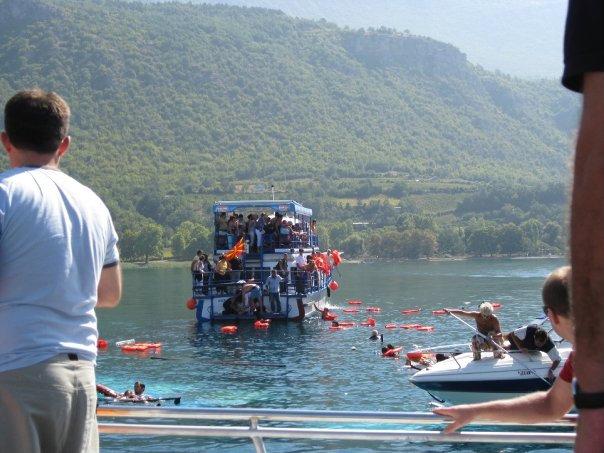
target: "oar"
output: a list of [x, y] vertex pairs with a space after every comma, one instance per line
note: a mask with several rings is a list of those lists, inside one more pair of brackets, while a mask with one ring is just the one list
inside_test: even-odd
[[[449, 311], [448, 314], [452, 316], [467, 326], [484, 339], [488, 342], [493, 345], [497, 348], [506, 353], [510, 352], [506, 350], [498, 344], [491, 338], [485, 335], [480, 332], [473, 326], [469, 324], [454, 314]], [[511, 354], [509, 354], [512, 359], [516, 361], [529, 371], [542, 380], [549, 386], [552, 384], [544, 378], [539, 375], [532, 369], [524, 363], [524, 361], [519, 359]]]
[[[219, 361], [213, 360], [215, 361], [204, 361], [204, 363], [224, 365], [256, 366], [268, 367], [279, 368], [285, 368], [287, 365], [267, 362], [238, 361], [234, 360], [228, 361], [230, 360]], [[155, 360], [181, 360], [185, 358], [167, 357], [151, 356], [150, 359]], [[195, 356], [190, 358], [196, 358]]]

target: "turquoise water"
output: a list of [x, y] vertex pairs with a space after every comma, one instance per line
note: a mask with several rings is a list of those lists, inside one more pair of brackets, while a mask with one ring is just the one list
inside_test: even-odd
[[[182, 269], [129, 269], [124, 271], [124, 296], [118, 309], [99, 311], [99, 327], [102, 337], [110, 341], [111, 347], [98, 358], [97, 381], [122, 391], [138, 379], [145, 380], [148, 393], [162, 396], [183, 395], [182, 407], [247, 407], [395, 411], [427, 411], [432, 400], [426, 393], [411, 385], [401, 361], [384, 359], [378, 353], [380, 344], [368, 340], [369, 329], [360, 327], [337, 332], [329, 331], [328, 324], [314, 317], [302, 323], [274, 323], [267, 332], [243, 326], [236, 335], [221, 335], [216, 325], [196, 326], [193, 313], [185, 308], [185, 301], [190, 295], [190, 276], [186, 267]], [[443, 307], [475, 307], [483, 300], [499, 300], [503, 306], [498, 313], [504, 330], [510, 330], [541, 313], [540, 288], [545, 275], [565, 262], [559, 259], [488, 259], [483, 260], [356, 264], [343, 264], [337, 277], [340, 287], [329, 302], [342, 320], [360, 321], [368, 315], [361, 309], [357, 315], [341, 313], [348, 299], [359, 298], [365, 305], [381, 306], [381, 313], [374, 314], [386, 342], [409, 349], [468, 341], [473, 332], [452, 317], [433, 316], [430, 310]], [[537, 446], [419, 444], [319, 441], [290, 441], [266, 440], [267, 452], [303, 452], [315, 450], [357, 452], [386, 451], [480, 452], [571, 451]], [[104, 436], [100, 439], [103, 452], [150, 451], [254, 452], [251, 441], [187, 438], [153, 438]], [[161, 357], [169, 360], [152, 360], [148, 356], [123, 354], [112, 343], [128, 338], [163, 343]], [[420, 332], [401, 329], [389, 331], [382, 328], [388, 322], [434, 325], [434, 332]], [[421, 314], [410, 316], [400, 314], [400, 310], [417, 306], [425, 308]]]

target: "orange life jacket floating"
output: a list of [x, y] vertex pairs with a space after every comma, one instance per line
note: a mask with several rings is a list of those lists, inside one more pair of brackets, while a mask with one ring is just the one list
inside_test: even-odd
[[344, 311], [342, 312], [349, 313], [357, 313], [360, 311], [356, 308], [346, 308], [342, 310]]
[[371, 306], [373, 307], [367, 307], [366, 310], [368, 312], [373, 312], [377, 313], [381, 312], [381, 308]]
[[389, 323], [385, 325], [385, 328], [388, 329], [395, 329], [397, 328], [397, 324], [393, 323]]
[[428, 332], [429, 331], [434, 331], [434, 326], [420, 326], [415, 328], [417, 329], [415, 330], [420, 331], [424, 331]]
[[254, 323], [254, 328], [257, 329], [268, 329], [270, 325], [270, 322], [267, 320], [256, 320]]
[[130, 344], [125, 344], [120, 347], [123, 352], [143, 352], [152, 349], [156, 350], [161, 348], [161, 343], [134, 343]]
[[421, 309], [419, 308], [415, 308], [417, 309], [407, 309], [401, 310], [401, 313], [406, 315], [413, 314], [421, 312]]
[[353, 300], [349, 300], [348, 303], [350, 305], [361, 305], [363, 302], [361, 300], [355, 299], [351, 299]]
[[434, 315], [442, 315], [446, 314], [446, 311], [443, 309], [436, 309], [438, 310], [433, 310], [432, 313]]
[[405, 329], [415, 329], [422, 326], [419, 324], [402, 324], [398, 327]]
[[354, 322], [350, 322], [346, 321], [348, 322], [338, 322], [339, 326], [344, 327], [355, 327], [356, 325], [356, 323]]
[[237, 333], [238, 328], [234, 325], [227, 325], [225, 326], [221, 326], [220, 331], [221, 333], [228, 334], [233, 334]]
[[363, 326], [371, 326], [371, 327], [375, 326], [376, 322], [375, 319], [371, 318], [368, 318], [367, 320], [360, 323]]

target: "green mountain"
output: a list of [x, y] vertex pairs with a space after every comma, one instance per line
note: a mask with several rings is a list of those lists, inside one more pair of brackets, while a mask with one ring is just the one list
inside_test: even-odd
[[[231, 196], [251, 185], [274, 183], [284, 197], [326, 200], [340, 192], [342, 203], [384, 190], [396, 190], [397, 179], [410, 182], [454, 180], [466, 188], [452, 187], [451, 192], [471, 190], [485, 183], [531, 186], [566, 179], [570, 136], [576, 120], [577, 101], [552, 81], [529, 82], [485, 71], [469, 63], [464, 54], [451, 45], [393, 30], [349, 30], [321, 21], [294, 19], [274, 10], [225, 6], [170, 3], [149, 5], [103, 0], [0, 0], [0, 102], [4, 103], [16, 89], [38, 86], [61, 93], [73, 107], [73, 148], [63, 167], [99, 192], [117, 215], [120, 229], [148, 218], [172, 228], [193, 217], [213, 199]], [[350, 190], [361, 183], [361, 191]]]
[[469, 61], [491, 70], [497, 70], [517, 76], [536, 78], [542, 77], [559, 78], [562, 70], [562, 53], [563, 31], [568, 0], [458, 0], [454, 1], [432, 0], [208, 0], [191, 0], [195, 3], [218, 3], [234, 5], [263, 7], [281, 10], [290, 16], [314, 19], [324, 19], [342, 26], [360, 28], [388, 26], [401, 30], [410, 30], [413, 34], [426, 36], [452, 44], [467, 53]]

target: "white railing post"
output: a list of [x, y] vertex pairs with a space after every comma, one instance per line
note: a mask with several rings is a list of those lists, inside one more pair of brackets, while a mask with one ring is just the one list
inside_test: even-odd
[[[252, 435], [252, 440], [254, 444], [257, 453], [266, 453], [264, 442], [262, 436], [258, 435]], [[258, 417], [250, 417], [250, 431], [258, 433], [258, 429], [259, 421]]]

